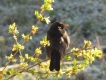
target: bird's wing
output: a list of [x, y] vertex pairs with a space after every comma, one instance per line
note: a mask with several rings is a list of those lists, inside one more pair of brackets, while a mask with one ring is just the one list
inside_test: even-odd
[[51, 46], [46, 46], [46, 54], [48, 58], [51, 58], [51, 53], [53, 49]]
[[66, 53], [67, 48], [68, 49], [70, 43], [70, 39], [66, 31], [64, 31], [64, 33], [62, 37], [61, 36], [58, 42], [58, 40], [55, 42], [53, 47], [61, 53], [61, 55], [65, 55]]
[[51, 58], [51, 52], [53, 49], [51, 45], [51, 39], [52, 39], [51, 36], [51, 31], [48, 31], [47, 34], [47, 40], [49, 40], [50, 42], [50, 46], [46, 46], [46, 54], [48, 58]]

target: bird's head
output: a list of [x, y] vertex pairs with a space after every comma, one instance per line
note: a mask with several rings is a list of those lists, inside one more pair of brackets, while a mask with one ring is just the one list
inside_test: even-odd
[[64, 24], [61, 22], [55, 22], [51, 25], [50, 29], [63, 29], [68, 26], [70, 26], [68, 24]]

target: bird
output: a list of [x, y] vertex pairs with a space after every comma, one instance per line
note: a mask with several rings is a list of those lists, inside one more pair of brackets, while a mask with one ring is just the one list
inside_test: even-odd
[[50, 46], [46, 46], [46, 56], [50, 59], [50, 63], [49, 67], [50, 71], [57, 70], [55, 71], [60, 71], [60, 62], [64, 57], [66, 53], [66, 51], [69, 47], [70, 43], [70, 39], [68, 33], [67, 35], [67, 31], [63, 28], [65, 28], [69, 25], [68, 24], [64, 24], [61, 22], [57, 21], [55, 22], [51, 25], [49, 30], [47, 32], [47, 39], [50, 43]]

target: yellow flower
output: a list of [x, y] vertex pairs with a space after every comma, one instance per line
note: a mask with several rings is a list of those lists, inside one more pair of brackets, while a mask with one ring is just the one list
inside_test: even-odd
[[36, 49], [35, 52], [36, 57], [37, 57], [41, 54], [42, 54], [41, 48], [40, 47]]
[[17, 45], [15, 44], [14, 43], [12, 51], [16, 51], [17, 49]]
[[32, 28], [31, 33], [34, 34], [35, 34], [38, 29], [39, 28], [33, 25]]
[[90, 47], [91, 46], [91, 42], [86, 40], [84, 40], [84, 48]]

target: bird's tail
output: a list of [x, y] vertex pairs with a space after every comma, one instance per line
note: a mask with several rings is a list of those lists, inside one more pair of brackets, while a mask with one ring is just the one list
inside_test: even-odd
[[51, 55], [50, 68], [49, 66], [51, 72], [52, 71], [55, 69], [57, 71], [61, 70], [60, 69], [60, 54], [57, 50], [53, 49], [55, 50], [52, 50]]

